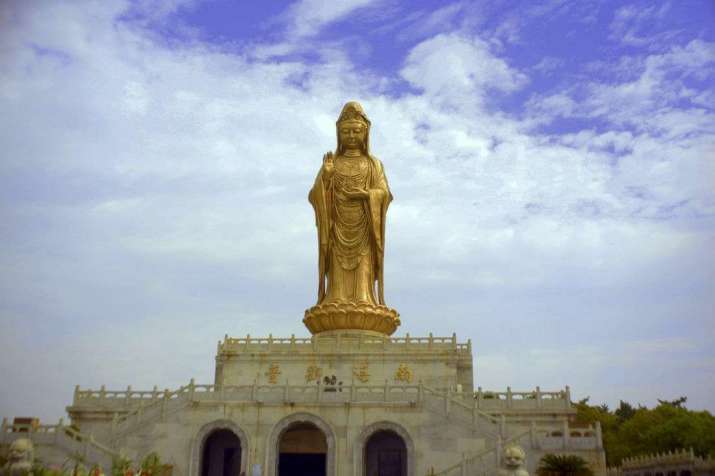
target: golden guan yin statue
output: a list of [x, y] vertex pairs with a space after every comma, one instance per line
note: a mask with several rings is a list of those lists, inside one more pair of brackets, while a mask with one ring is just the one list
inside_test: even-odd
[[370, 154], [369, 143], [370, 123], [359, 102], [347, 102], [337, 121], [337, 150], [324, 155], [321, 169], [309, 194], [309, 200], [315, 211], [319, 250], [318, 299], [316, 305], [306, 311], [303, 322], [313, 334], [334, 331], [356, 331], [390, 336], [400, 324], [399, 314], [384, 304], [384, 257], [386, 212], [392, 198], [381, 162]]

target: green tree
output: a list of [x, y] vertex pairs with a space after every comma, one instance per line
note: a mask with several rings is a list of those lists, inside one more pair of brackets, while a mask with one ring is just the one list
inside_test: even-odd
[[592, 406], [588, 404], [588, 398], [574, 404], [577, 410], [576, 421], [581, 424], [601, 423], [607, 462], [609, 466], [619, 466], [624, 458], [641, 455], [692, 448], [700, 457], [715, 453], [715, 417], [707, 411], [693, 411], [685, 408], [686, 396], [672, 401], [659, 400], [659, 405], [652, 410], [640, 405], [636, 408], [628, 402], [622, 401], [617, 409], [611, 413], [604, 405]]
[[546, 454], [540, 461], [537, 471], [537, 476], [593, 476], [593, 472], [586, 461], [582, 457], [573, 455], [566, 455]]
[[622, 423], [633, 417], [636, 413], [636, 409], [629, 403], [622, 400], [620, 400], [619, 406], [614, 412], [615, 415], [620, 423]]

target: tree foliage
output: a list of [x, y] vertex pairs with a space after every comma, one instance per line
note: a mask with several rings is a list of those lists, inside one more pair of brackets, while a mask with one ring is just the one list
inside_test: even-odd
[[574, 404], [577, 410], [577, 422], [583, 424], [601, 423], [607, 462], [608, 466], [618, 466], [624, 458], [641, 455], [693, 448], [696, 454], [703, 456], [715, 454], [715, 417], [707, 411], [695, 411], [685, 408], [686, 396], [670, 401], [658, 399], [659, 405], [650, 409], [639, 404], [637, 408], [623, 400], [615, 411], [609, 411], [606, 405], [593, 406], [588, 404], [588, 397]]

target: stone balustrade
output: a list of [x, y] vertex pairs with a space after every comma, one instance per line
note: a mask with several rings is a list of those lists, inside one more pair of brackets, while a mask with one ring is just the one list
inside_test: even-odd
[[619, 467], [608, 468], [607, 476], [711, 476], [715, 474], [715, 459], [709, 456], [705, 458], [696, 455], [691, 448], [654, 454], [642, 455], [624, 459]]
[[570, 389], [567, 385], [563, 391], [542, 391], [538, 385], [534, 391], [522, 392], [513, 392], [509, 386], [505, 392], [484, 391], [480, 386], [474, 394], [474, 398], [477, 403], [478, 408], [488, 411], [513, 410], [566, 409], [571, 409]]
[[567, 450], [579, 450], [602, 449], [602, 431], [600, 422], [584, 427], [570, 426], [567, 422], [563, 422], [561, 430], [539, 431], [533, 430], [533, 437], [532, 446], [539, 449], [548, 451]]
[[[350, 399], [364, 399], [366, 394], [379, 400], [384, 399], [385, 387], [392, 393], [414, 391], [419, 385], [392, 384], [386, 385], [353, 385], [327, 386], [323, 384], [297, 385], [266, 384], [262, 385], [225, 385], [221, 391], [221, 386], [192, 384], [194, 393], [211, 393], [213, 398], [222, 391], [231, 400], [254, 400], [249, 396], [266, 395], [294, 395], [297, 401], [306, 401], [312, 399], [311, 395], [321, 395], [325, 393], [335, 392], [343, 396], [341, 401], [358, 401]], [[516, 409], [532, 410], [545, 409], [570, 409], [570, 392], [568, 386], [564, 390], [544, 392], [538, 386], [534, 391], [520, 392], [513, 392], [508, 387], [506, 392], [483, 391], [480, 387], [471, 400], [468, 393], [452, 392], [452, 397], [459, 399], [470, 408], [474, 406], [481, 411], [498, 413], [503, 410]], [[141, 405], [146, 406], [164, 400], [177, 399], [192, 388], [190, 384], [173, 391], [166, 390], [160, 391], [156, 387], [149, 391], [137, 391], [129, 387], [125, 390], [106, 390], [104, 386], [97, 390], [75, 388], [73, 407], [87, 407], [121, 411], [129, 409], [135, 410]]]
[[120, 457], [119, 453], [95, 440], [92, 434], [84, 434], [72, 427], [64, 424], [64, 420], [60, 418], [57, 424], [42, 424], [38, 425], [10, 423], [7, 417], [3, 419], [0, 429], [0, 444], [6, 445], [19, 438], [28, 438], [38, 447], [48, 447], [63, 448], [68, 457], [99, 465], [108, 469], [112, 459]]
[[376, 350], [386, 352], [432, 352], [436, 350], [442, 350], [471, 355], [471, 339], [464, 343], [458, 343], [455, 334], [450, 337], [435, 337], [431, 334], [427, 337], [413, 337], [406, 333], [406, 337], [380, 337], [365, 335], [333, 335], [325, 336], [315, 335], [308, 338], [296, 338], [294, 334], [287, 338], [279, 338], [271, 336], [258, 338], [250, 336], [235, 338], [226, 335], [223, 341], [219, 341], [217, 347], [217, 354], [252, 352], [299, 352], [311, 353], [316, 351], [331, 352], [352, 352], [359, 351], [372, 352]]
[[[497, 475], [502, 448], [510, 444], [517, 444], [526, 449], [527, 453], [536, 456], [536, 460], [547, 452], [562, 451], [572, 452], [602, 450], [600, 424], [592, 425], [586, 428], [580, 427], [571, 427], [565, 421], [562, 430], [558, 432], [538, 430], [536, 425], [532, 424], [528, 430], [508, 436], [502, 432], [497, 439], [494, 447], [487, 448], [473, 455], [464, 455], [462, 459], [451, 466], [438, 471], [430, 471], [427, 476], [457, 476], [480, 475]], [[608, 476], [623, 476], [614, 474]]]
[[283, 405], [287, 403], [314, 404], [323, 406], [333, 404], [342, 406], [348, 403], [355, 405], [419, 406], [428, 399], [433, 407], [446, 414], [451, 414], [469, 425], [475, 425], [480, 421], [485, 425], [503, 425], [503, 420], [483, 412], [476, 408], [476, 400], [465, 400], [451, 392], [441, 392], [419, 383], [415, 385], [407, 384], [390, 384], [388, 380], [382, 385], [327, 385], [323, 384], [305, 385], [267, 385], [263, 384], [218, 386], [211, 384], [195, 384], [192, 378], [191, 383], [152, 401], [140, 400], [136, 408], [127, 412], [115, 412], [112, 424], [112, 434], [119, 435], [126, 433], [130, 428], [152, 419], [163, 420], [167, 414], [177, 409], [183, 404], [243, 404], [249, 402], [256, 402], [265, 405]]

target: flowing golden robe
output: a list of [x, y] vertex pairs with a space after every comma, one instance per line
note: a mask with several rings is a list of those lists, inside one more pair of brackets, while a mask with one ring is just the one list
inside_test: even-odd
[[[335, 159], [335, 171], [329, 178], [322, 167], [309, 194], [309, 200], [315, 211], [319, 245], [319, 271], [318, 304], [334, 302], [347, 302], [377, 304], [384, 305], [383, 263], [385, 236], [385, 219], [388, 206], [392, 199], [381, 161], [370, 155], [352, 156], [338, 155]], [[364, 199], [349, 199], [344, 192], [354, 189], [367, 189], [369, 197]]]

